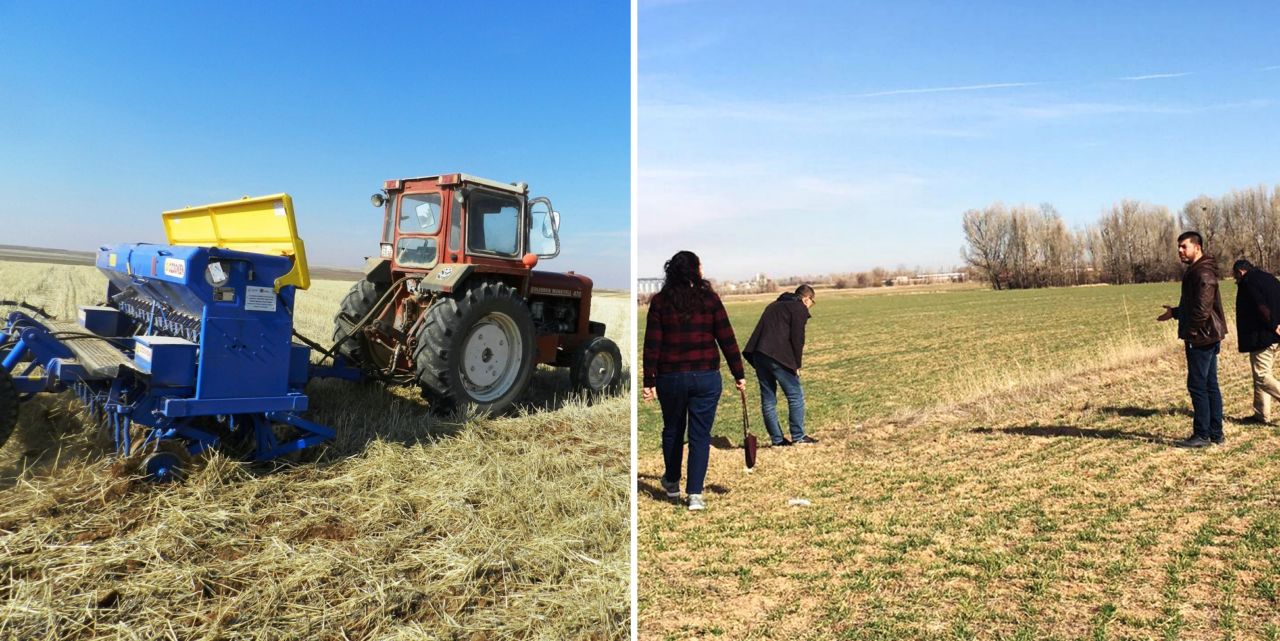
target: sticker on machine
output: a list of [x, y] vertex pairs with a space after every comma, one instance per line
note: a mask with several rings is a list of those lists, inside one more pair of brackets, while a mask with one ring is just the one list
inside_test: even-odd
[[247, 286], [245, 293], [245, 310], [250, 311], [259, 311], [274, 312], [277, 308], [276, 296], [273, 287], [263, 287]]
[[182, 259], [172, 258], [166, 258], [164, 261], [164, 274], [177, 278], [184, 278], [186, 263]]

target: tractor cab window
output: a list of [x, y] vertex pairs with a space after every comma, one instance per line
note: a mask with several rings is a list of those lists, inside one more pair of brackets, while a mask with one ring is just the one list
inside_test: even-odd
[[424, 194], [409, 194], [402, 197], [398, 224], [400, 232], [427, 234], [434, 234], [439, 231], [441, 219], [441, 196], [437, 193], [426, 193]]
[[438, 242], [436, 238], [418, 236], [438, 234], [442, 220], [441, 197], [439, 193], [406, 194], [401, 198], [397, 226], [402, 235], [397, 242], [395, 250], [395, 263], [403, 267], [418, 268], [428, 268], [434, 266], [437, 260]]
[[417, 268], [434, 266], [437, 259], [437, 240], [433, 238], [409, 237], [402, 237], [397, 244], [396, 251], [396, 264], [403, 267], [412, 267]]
[[467, 247], [470, 252], [508, 257], [516, 257], [519, 251], [520, 215], [522, 203], [516, 198], [487, 192], [475, 191], [467, 201]]

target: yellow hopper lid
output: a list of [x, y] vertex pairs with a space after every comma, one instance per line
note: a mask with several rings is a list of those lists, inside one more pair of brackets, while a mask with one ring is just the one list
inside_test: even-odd
[[261, 254], [293, 257], [293, 268], [274, 282], [276, 291], [289, 284], [303, 290], [309, 288], [309, 276], [303, 243], [297, 233], [291, 196], [284, 193], [199, 206], [163, 212], [163, 219], [168, 243], [172, 245], [210, 247], [216, 247]]

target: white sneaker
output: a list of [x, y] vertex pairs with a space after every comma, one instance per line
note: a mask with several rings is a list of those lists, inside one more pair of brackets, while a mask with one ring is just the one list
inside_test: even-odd
[[706, 507], [701, 494], [690, 494], [688, 497], [688, 511], [696, 511], [705, 510]]
[[661, 481], [662, 487], [666, 494], [666, 498], [672, 498], [677, 499], [681, 496], [679, 482], [668, 482], [664, 477]]

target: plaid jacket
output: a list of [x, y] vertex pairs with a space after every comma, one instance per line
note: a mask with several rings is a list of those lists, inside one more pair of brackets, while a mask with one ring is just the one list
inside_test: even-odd
[[643, 352], [643, 387], [655, 387], [658, 375], [668, 373], [719, 370], [720, 362], [716, 344], [723, 353], [735, 380], [745, 379], [741, 355], [726, 312], [718, 296], [712, 292], [704, 309], [695, 312], [687, 319], [681, 319], [660, 292], [651, 299], [647, 319]]

